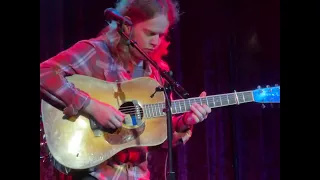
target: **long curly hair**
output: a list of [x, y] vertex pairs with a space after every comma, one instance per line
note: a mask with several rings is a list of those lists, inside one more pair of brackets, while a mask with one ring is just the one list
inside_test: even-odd
[[[116, 2], [115, 8], [121, 15], [130, 17], [133, 24], [144, 21], [154, 18], [158, 14], [163, 14], [167, 15], [170, 27], [175, 24], [179, 21], [179, 10], [178, 3], [171, 0], [120, 0]], [[115, 56], [118, 61], [126, 61], [132, 58], [129, 52], [129, 48], [126, 41], [117, 31], [117, 23], [112, 21], [109, 25], [102, 29], [99, 35], [105, 35], [103, 36], [113, 56]], [[152, 59], [157, 62], [160, 68], [169, 71], [169, 66], [163, 59], [164, 56], [168, 54], [168, 47], [170, 44], [169, 40], [167, 40], [166, 36], [162, 36], [159, 46], [151, 56]]]

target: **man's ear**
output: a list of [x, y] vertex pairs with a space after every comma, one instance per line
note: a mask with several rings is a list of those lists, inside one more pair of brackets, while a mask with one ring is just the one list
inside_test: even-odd
[[[132, 27], [133, 26], [129, 26], [125, 24], [124, 23], [123, 28], [125, 33], [129, 35], [131, 33]], [[127, 16], [124, 17], [127, 18], [129, 20], [131, 20], [131, 18]]]

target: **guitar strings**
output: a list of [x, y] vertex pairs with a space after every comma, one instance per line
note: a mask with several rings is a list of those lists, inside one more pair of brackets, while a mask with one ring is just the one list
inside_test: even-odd
[[[158, 107], [156, 106], [160, 107], [160, 105], [164, 105], [164, 102], [160, 102], [162, 103], [150, 104], [142, 105], [145, 106], [141, 109], [151, 108], [157, 107], [156, 108]], [[194, 99], [194, 102], [208, 102], [206, 101], [210, 102], [214, 102], [216, 101], [212, 98], [208, 99], [209, 98], [202, 98], [200, 99]], [[174, 103], [171, 103], [175, 105], [177, 103], [181, 105], [181, 104], [184, 105], [187, 100], [190, 102], [190, 99], [193, 99], [191, 98], [186, 100], [182, 99], [184, 100], [176, 100], [172, 102]], [[119, 108], [121, 110], [125, 110], [129, 109], [132, 110], [136, 108], [136, 106], [127, 106]], [[231, 101], [235, 100], [235, 98], [231, 98], [231, 99], [228, 97], [223, 96], [225, 97], [218, 98], [222, 100], [220, 101]], [[244, 95], [245, 100], [246, 98], [250, 98], [252, 96], [248, 95]], [[218, 102], [223, 103], [219, 101], [221, 100], [215, 102]], [[145, 107], [147, 106], [149, 106], [151, 107]], [[154, 106], [155, 107], [152, 107], [150, 106]], [[187, 104], [189, 104], [188, 102]]]
[[[204, 103], [205, 105], [208, 100], [208, 104], [212, 104], [210, 103], [216, 104], [213, 102], [219, 102], [221, 105], [222, 103], [221, 101], [227, 101], [231, 102], [230, 101], [236, 100], [234, 98], [230, 99], [227, 97], [222, 97], [221, 100], [217, 101], [214, 101], [214, 99], [210, 99], [206, 100], [203, 99], [199, 100], [201, 99], [196, 99], [193, 101], [198, 103], [198, 102], [202, 103], [200, 102], [206, 102]], [[158, 108], [161, 106], [159, 105], [164, 105], [163, 101], [162, 103], [152, 104], [151, 104], [144, 105], [144, 107], [140, 109], [151, 109]], [[177, 100], [172, 103], [174, 107], [175, 106], [178, 105], [176, 104], [183, 105], [184, 107], [185, 101], [186, 100]], [[127, 106], [119, 109], [124, 110], [128, 110], [128, 109], [132, 110], [136, 108], [135, 106]], [[250, 98], [250, 96], [244, 96], [245, 100], [247, 98]], [[147, 107], [148, 106], [150, 107]]]
[[[159, 110], [159, 108], [163, 108], [164, 103], [163, 102], [161, 103], [144, 105], [143, 107], [139, 108], [139, 112], [142, 114], [144, 111], [145, 109], [145, 115], [146, 113], [147, 117], [157, 117], [160, 111], [160, 114], [163, 114], [163, 112]], [[194, 102], [210, 105], [210, 104], [215, 106], [212, 107], [216, 107], [223, 106], [223, 101], [229, 101], [228, 104], [230, 104], [229, 102], [234, 100], [236, 99], [229, 99], [229, 97], [224, 96], [218, 99], [222, 99], [218, 101], [221, 104], [218, 106], [214, 104], [216, 104], [214, 98], [207, 99], [209, 98], [194, 99]], [[135, 114], [137, 113], [136, 108], [136, 106], [128, 106], [120, 108], [121, 112], [125, 114], [131, 114], [129, 115]], [[177, 109], [177, 107], [175, 106], [179, 105], [180, 107], [180, 109], [185, 109], [186, 111], [185, 101], [187, 100], [177, 100], [172, 103], [172, 110], [173, 108]], [[252, 97], [249, 95], [243, 95], [244, 100], [245, 99], [250, 98]], [[234, 94], [231, 94], [231, 96], [233, 95], [234, 97]], [[189, 103], [191, 98], [189, 99]], [[236, 102], [237, 101], [233, 102], [236, 103]], [[155, 114], [156, 116], [153, 115]]]

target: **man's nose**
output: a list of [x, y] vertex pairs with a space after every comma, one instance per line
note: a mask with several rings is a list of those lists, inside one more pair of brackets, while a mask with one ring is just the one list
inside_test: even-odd
[[159, 35], [154, 35], [156, 36], [153, 36], [150, 43], [153, 47], [154, 48], [158, 46], [159, 42]]

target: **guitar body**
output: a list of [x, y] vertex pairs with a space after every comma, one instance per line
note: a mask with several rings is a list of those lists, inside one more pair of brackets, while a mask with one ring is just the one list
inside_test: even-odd
[[[92, 98], [108, 104], [119, 110], [126, 115], [125, 119], [122, 126], [116, 130], [105, 129], [100, 126], [92, 119], [86, 115], [82, 114], [78, 114], [72, 117], [66, 117], [61, 108], [42, 100], [41, 105], [43, 127], [46, 138], [46, 142], [55, 167], [61, 172], [67, 174], [71, 171], [84, 170], [98, 165], [107, 160], [119, 152], [130, 147], [149, 146], [155, 146], [164, 142], [167, 137], [167, 126], [165, 113], [163, 111], [165, 98], [162, 92], [155, 92], [156, 88], [161, 85], [155, 80], [148, 77], [143, 77], [123, 82], [108, 82], [87, 76], [77, 75], [66, 77], [69, 82], [73, 83], [75, 87], [89, 94]], [[280, 103], [280, 86], [276, 85], [275, 87], [259, 88], [254, 90], [207, 96], [176, 100], [172, 101], [170, 109], [173, 115], [183, 113], [189, 111], [192, 103], [206, 104], [211, 108], [215, 108], [252, 102], [263, 103]], [[179, 132], [177, 136], [182, 136]]]
[[162, 92], [157, 92], [152, 99], [150, 96], [160, 84], [153, 79], [147, 77], [143, 77], [119, 83], [108, 82], [90, 77], [79, 75], [74, 75], [67, 78], [69, 82], [73, 83], [75, 87], [87, 93], [93, 98], [105, 103], [109, 104], [127, 114], [125, 122], [123, 126], [114, 132], [98, 129], [93, 120], [82, 114], [71, 117], [65, 117], [62, 110], [43, 100], [41, 101], [43, 128], [46, 136], [46, 140], [49, 151], [56, 161], [63, 166], [77, 170], [86, 169], [98, 165], [107, 160], [120, 151], [130, 147], [145, 146], [154, 146], [163, 143], [167, 137], [167, 133], [166, 116], [154, 118], [144, 118], [143, 115], [134, 116], [132, 112], [143, 112], [139, 108], [146, 104], [150, 104], [160, 102], [164, 102], [164, 96]]

